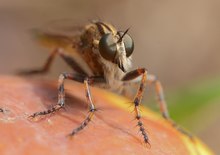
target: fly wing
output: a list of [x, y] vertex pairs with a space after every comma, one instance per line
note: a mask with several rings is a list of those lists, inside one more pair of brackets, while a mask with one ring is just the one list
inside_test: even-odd
[[78, 24], [79, 22], [75, 22], [72, 20], [56, 20], [58, 21], [53, 21], [39, 29], [35, 29], [31, 31], [34, 36], [35, 40], [36, 40], [42, 45], [50, 49], [61, 48], [65, 51], [64, 52], [68, 53], [77, 64], [80, 65], [87, 74], [88, 75], [93, 75], [91, 70], [88, 65], [84, 60], [81, 54], [80, 49], [80, 37], [82, 34], [85, 28], [85, 23], [83, 27], [82, 25], [86, 22], [80, 22], [82, 24]]
[[80, 25], [79, 22], [73, 22], [75, 21], [72, 20], [63, 20], [65, 19], [61, 20], [52, 21], [46, 25], [42, 26], [42, 28], [32, 30], [32, 33], [35, 39], [43, 45], [49, 48], [55, 48], [59, 47], [61, 48], [65, 48], [71, 45], [72, 47], [75, 44], [79, 43], [80, 36], [83, 32], [84, 30], [84, 26], [82, 26], [82, 23], [86, 23], [84, 22], [80, 22], [81, 23]]

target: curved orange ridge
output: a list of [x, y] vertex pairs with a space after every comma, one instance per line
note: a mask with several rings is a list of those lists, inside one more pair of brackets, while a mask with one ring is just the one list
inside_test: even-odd
[[[194, 139], [194, 141], [190, 140], [189, 138], [184, 135], [183, 135], [178, 132], [179, 135], [186, 147], [188, 148], [190, 155], [214, 155], [214, 154], [202, 141], [197, 138]], [[128, 105], [127, 103], [131, 102], [131, 101], [124, 97], [116, 95], [112, 93], [107, 92], [100, 90], [104, 96], [106, 98], [111, 101], [111, 103], [120, 108], [124, 110], [129, 112], [133, 111], [133, 107]], [[167, 127], [171, 127], [171, 125], [158, 114], [148, 109], [149, 108], [142, 107], [141, 109], [142, 113], [142, 117], [146, 117], [157, 122], [159, 121], [162, 125]]]

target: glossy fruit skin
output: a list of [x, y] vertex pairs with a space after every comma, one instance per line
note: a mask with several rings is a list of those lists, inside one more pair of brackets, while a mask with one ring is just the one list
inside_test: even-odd
[[84, 89], [82, 84], [74, 82], [67, 85], [67, 95], [68, 99], [66, 107], [66, 110], [62, 110], [54, 115], [34, 122], [27, 119], [27, 116], [37, 110], [56, 104], [57, 86], [56, 80], [52, 81], [44, 80], [30, 80], [23, 78], [4, 76], [0, 78], [1, 87], [0, 106], [11, 110], [6, 113], [0, 113], [0, 133], [1, 137], [0, 146], [0, 154], [14, 154], [18, 155], [31, 154], [49, 154], [54, 155], [63, 154], [67, 155], [78, 154], [124, 154], [137, 154], [160, 155], [178, 154], [195, 155], [197, 150], [203, 155], [212, 155], [211, 151], [204, 146], [197, 138], [194, 143], [178, 132], [158, 115], [143, 107], [143, 119], [150, 138], [151, 148], [146, 148], [142, 142], [137, 136], [136, 130], [134, 130], [136, 123], [131, 121], [134, 119], [131, 114], [132, 108], [129, 109], [129, 101], [122, 97], [97, 88], [91, 88], [99, 110], [96, 114], [91, 124], [84, 130], [70, 139], [66, 135], [71, 131], [73, 127], [78, 125], [84, 117], [88, 110], [86, 103], [85, 95], [82, 93]]

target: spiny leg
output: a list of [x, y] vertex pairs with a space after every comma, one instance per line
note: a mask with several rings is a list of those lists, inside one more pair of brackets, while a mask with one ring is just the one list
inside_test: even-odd
[[138, 127], [139, 125], [139, 130], [140, 130], [142, 135], [144, 139], [145, 144], [146, 144], [150, 145], [148, 136], [146, 132], [142, 121], [141, 122], [141, 117], [140, 108], [139, 110], [141, 100], [143, 96], [145, 86], [147, 77], [147, 72], [145, 68], [139, 68], [141, 69], [137, 69], [133, 71], [127, 73], [122, 79], [122, 81], [127, 81], [132, 80], [140, 76], [142, 76], [140, 85], [138, 89], [137, 93], [133, 101], [134, 105], [135, 118], [136, 118], [138, 122], [137, 125]]
[[87, 78], [84, 76], [72, 73], [64, 73], [59, 76], [58, 94], [58, 103], [50, 109], [45, 111], [35, 113], [28, 117], [33, 118], [40, 115], [45, 115], [56, 112], [57, 111], [65, 106], [65, 99], [64, 84], [64, 80], [67, 79], [74, 80], [82, 83], [83, 82], [84, 82], [86, 90], [86, 97], [89, 103], [89, 113], [79, 127], [78, 127], [71, 132], [70, 136], [72, 136], [74, 135], [86, 127], [93, 117], [96, 110], [95, 106], [94, 106], [89, 87], [89, 85], [97, 83], [104, 83], [106, 82], [104, 78], [99, 76], [87, 77]]
[[18, 74], [23, 75], [41, 74], [47, 73], [50, 69], [56, 55], [58, 55], [74, 70], [78, 73], [80, 74], [87, 75], [83, 69], [78, 65], [72, 57], [61, 49], [59, 48], [55, 48], [57, 49], [54, 49], [47, 59], [44, 65], [40, 68], [27, 71], [24, 71], [18, 72]]
[[165, 100], [162, 86], [160, 82], [160, 81], [157, 80], [156, 76], [149, 74], [147, 80], [147, 82], [151, 84], [153, 83], [155, 85], [155, 89], [158, 100], [159, 106], [160, 106], [160, 110], [162, 114], [162, 115], [165, 119], [169, 119], [170, 117], [169, 118], [169, 113], [167, 107], [166, 101]]
[[90, 90], [89, 86], [90, 80], [89, 82], [89, 78], [86, 78], [84, 81], [85, 89], [86, 97], [89, 103], [89, 112], [88, 114], [82, 123], [69, 134], [69, 136], [72, 136], [76, 134], [80, 131], [84, 129], [88, 124], [91, 120], [94, 115], [94, 114], [97, 109], [96, 109], [92, 99]]
[[56, 48], [53, 52], [52, 50], [52, 52], [47, 59], [44, 65], [43, 66], [43, 67], [36, 69], [29, 70], [25, 71], [21, 71], [17, 73], [20, 75], [26, 75], [39, 74], [43, 74], [48, 72], [56, 55], [57, 55], [58, 51]]
[[155, 87], [156, 94], [158, 98], [158, 102], [160, 107], [160, 111], [161, 111], [163, 117], [171, 123], [173, 127], [177, 129], [178, 131], [187, 136], [191, 139], [194, 137], [189, 133], [179, 126], [170, 118], [169, 113], [167, 107], [166, 100], [165, 102], [164, 94], [162, 86], [160, 82], [156, 77], [155, 75], [148, 75], [147, 82], [152, 83], [156, 86]]
[[85, 76], [80, 75], [72, 73], [64, 73], [59, 76], [58, 85], [58, 103], [50, 109], [49, 109], [45, 111], [37, 112], [33, 114], [28, 118], [35, 118], [36, 116], [45, 115], [56, 112], [57, 111], [64, 107], [65, 103], [65, 97], [64, 84], [64, 80], [67, 79], [74, 80], [79, 82], [83, 82], [83, 81], [85, 77]]

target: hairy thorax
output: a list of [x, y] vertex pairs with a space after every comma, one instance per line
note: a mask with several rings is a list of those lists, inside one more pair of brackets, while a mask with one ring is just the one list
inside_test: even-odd
[[[81, 49], [82, 55], [85, 60], [90, 68], [93, 74], [93, 76], [100, 76], [104, 77], [106, 81], [106, 85], [100, 85], [100, 87], [103, 87], [108, 88], [112, 90], [116, 90], [120, 88], [122, 84], [121, 80], [125, 73], [121, 70], [119, 68], [116, 64], [106, 60], [101, 56], [98, 47], [98, 42], [102, 36], [96, 25], [92, 24], [91, 24], [87, 26], [85, 31], [81, 37]], [[132, 58], [128, 59], [125, 66], [128, 71], [131, 67], [131, 59]], [[105, 33], [111, 33], [111, 32], [105, 29]], [[114, 27], [110, 25], [112, 29], [116, 31]]]

